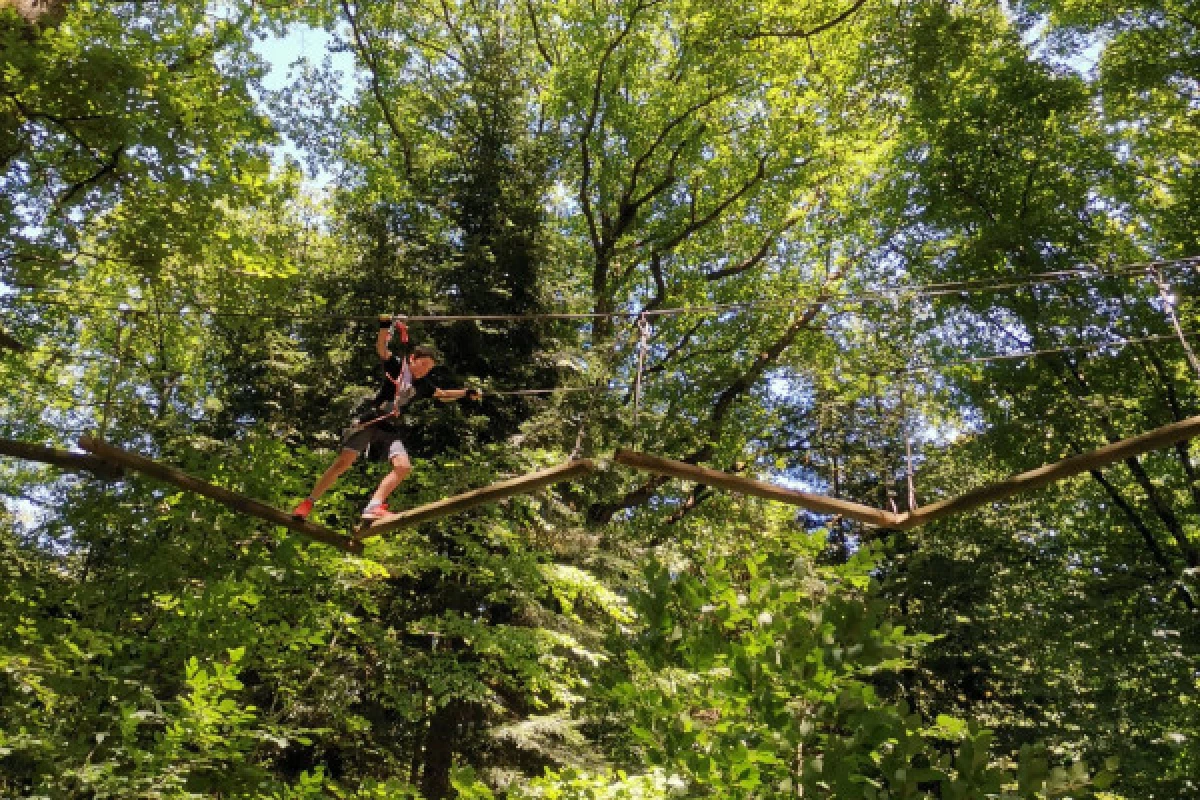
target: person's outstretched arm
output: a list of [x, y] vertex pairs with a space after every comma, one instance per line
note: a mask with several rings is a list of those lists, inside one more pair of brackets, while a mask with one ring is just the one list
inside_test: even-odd
[[434, 392], [434, 398], [443, 402], [450, 402], [464, 398], [476, 400], [482, 398], [482, 391], [474, 388], [460, 389], [439, 389]]

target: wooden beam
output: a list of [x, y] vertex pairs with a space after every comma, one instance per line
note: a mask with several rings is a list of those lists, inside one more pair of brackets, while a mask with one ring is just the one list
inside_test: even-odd
[[194, 493], [210, 498], [239, 512], [271, 522], [307, 536], [317, 541], [348, 552], [362, 553], [362, 544], [322, 526], [306, 521], [296, 519], [285, 512], [229, 490], [206, 482], [137, 454], [113, 446], [97, 438], [83, 435], [79, 441], [81, 447], [103, 459]]
[[65, 470], [90, 472], [103, 479], [116, 480], [122, 476], [122, 470], [116, 465], [91, 455], [77, 453], [51, 448], [41, 445], [5, 439], [0, 439], [0, 455], [25, 460], [48, 464]]
[[895, 527], [901, 519], [899, 515], [853, 502], [781, 487], [765, 482], [648, 454], [621, 449], [613, 456], [616, 462], [639, 470], [683, 479], [732, 491], [799, 506], [814, 512], [839, 515], [878, 527]]
[[361, 529], [356, 535], [356, 539], [383, 534], [453, 514], [483, 504], [494, 502], [514, 495], [532, 492], [540, 488], [574, 478], [594, 470], [596, 465], [592, 460], [578, 459], [558, 466], [504, 481], [405, 511], [390, 514], [376, 521], [368, 528]]
[[1200, 435], [1200, 416], [1194, 416], [1105, 446], [1090, 452], [1067, 458], [971, 491], [957, 497], [933, 503], [902, 516], [899, 527], [907, 529], [1010, 497], [1019, 493], [1036, 489], [1094, 469], [1099, 469], [1135, 456], [1171, 445]]

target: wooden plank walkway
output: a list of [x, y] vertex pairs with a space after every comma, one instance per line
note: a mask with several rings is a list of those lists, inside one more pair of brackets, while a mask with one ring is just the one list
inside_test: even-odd
[[317, 524], [293, 518], [290, 514], [235, 492], [203, 481], [174, 468], [163, 465], [143, 456], [115, 447], [95, 437], [81, 436], [79, 442], [81, 447], [104, 460], [212, 499], [234, 510], [284, 527], [320, 542], [351, 553], [361, 553], [363, 548], [360, 542]]
[[1079, 474], [1114, 464], [1200, 435], [1200, 416], [1195, 416], [1102, 447], [1090, 452], [1061, 460], [970, 491], [960, 496], [936, 502], [911, 512], [897, 514], [844, 500], [781, 487], [768, 483], [682, 462], [628, 450], [617, 450], [614, 461], [647, 472], [674, 477], [795, 505], [820, 513], [835, 514], [876, 526], [907, 530], [945, 517], [1009, 498], [1019, 493], [1034, 490]]
[[1163, 448], [1200, 435], [1200, 416], [1194, 416], [1099, 448], [1090, 452], [1070, 457], [967, 492], [957, 497], [936, 502], [904, 515], [900, 527], [907, 529], [993, 502], [997, 502], [1026, 491], [1031, 491], [1082, 473], [1101, 468], [1154, 450]]
[[356, 539], [379, 535], [453, 514], [476, 506], [497, 501], [518, 494], [528, 493], [552, 484], [562, 482], [593, 471], [597, 467], [593, 461], [579, 458], [561, 465], [497, 483], [421, 506], [388, 515], [376, 521], [369, 527], [360, 529], [355, 535]]
[[896, 527], [900, 521], [900, 515], [853, 502], [778, 486], [770, 483], [673, 460], [620, 448], [613, 457], [616, 462], [642, 471], [679, 478], [732, 491], [799, 506], [818, 513], [835, 514], [879, 527]]
[[[674, 477], [791, 504], [819, 513], [839, 515], [878, 527], [908, 529], [992, 503], [1195, 437], [1200, 436], [1200, 416], [1196, 416], [1071, 457], [906, 513], [898, 514], [841, 499], [788, 488], [687, 463], [625, 449], [616, 451], [615, 462], [646, 472]], [[347, 552], [362, 553], [362, 539], [412, 526], [584, 475], [596, 469], [594, 461], [582, 459], [500, 482], [408, 510], [390, 514], [348, 537], [322, 526], [296, 519], [283, 511], [107, 443], [95, 437], [82, 436], [79, 445], [93, 455], [83, 455], [32, 444], [0, 439], [0, 455], [42, 462], [68, 469], [87, 471], [109, 479], [120, 478], [122, 468], [138, 472], [214, 500], [234, 510], [271, 522]]]

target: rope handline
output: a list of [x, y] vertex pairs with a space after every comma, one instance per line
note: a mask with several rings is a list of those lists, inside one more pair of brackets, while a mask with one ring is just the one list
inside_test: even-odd
[[[1105, 342], [1088, 343], [1036, 350], [993, 354], [935, 364], [931, 363], [891, 370], [840, 371], [841, 376], [860, 376], [922, 374], [942, 369], [990, 363], [1000, 361], [1019, 360], [1039, 357], [1045, 355], [1112, 348], [1119, 349], [1132, 344], [1178, 342], [1179, 337], [1173, 333], [1144, 336]], [[534, 389], [484, 390], [487, 395], [496, 396], [548, 395], [563, 393], [619, 391], [629, 391], [632, 387], [627, 384], [607, 384], [586, 386], [538, 388]], [[1183, 335], [1188, 338], [1200, 337], [1200, 331], [1184, 331]], [[76, 408], [95, 407], [87, 404], [73, 403]], [[172, 370], [169, 374], [181, 374]]]
[[[1118, 349], [1134, 344], [1168, 341], [1174, 342], [1178, 341], [1177, 335], [1172, 333], [1131, 338], [1108, 342], [1090, 343], [1052, 348], [1043, 348], [1038, 350], [995, 354], [935, 364], [926, 364], [913, 367], [879, 371], [875, 373], [869, 372], [850, 374], [863, 374], [869, 376], [873, 374], [890, 375], [920, 374], [947, 368], [1010, 360], [1018, 360], [1038, 357], [1046, 355], [1112, 348]], [[1200, 331], [1190, 331], [1183, 334], [1189, 337], [1200, 337]]]
[[[939, 365], [929, 365], [876, 372], [840, 373], [844, 375], [898, 375], [927, 373], [940, 368], [949, 368], [1001, 361], [1026, 359], [1060, 353], [1123, 347], [1134, 344], [1177, 343], [1179, 338], [1174, 334], [1162, 334], [1125, 339], [1121, 341], [1085, 344], [1055, 348], [1046, 348], [1034, 351], [997, 354], [950, 362]], [[598, 393], [606, 391], [628, 391], [631, 387], [624, 384], [611, 384], [582, 387], [559, 387], [540, 389], [506, 390], [488, 391], [489, 395], [522, 394], [551, 394], [563, 392], [593, 392], [593, 406]], [[812, 404], [812, 410], [819, 412], [850, 407], [855, 404], [847, 402], [825, 402]], [[71, 408], [78, 410], [104, 408], [100, 403], [77, 402], [71, 399]], [[1200, 331], [1184, 331], [1184, 337], [1200, 337]], [[113, 402], [112, 408], [126, 408], [128, 404]], [[206, 422], [204, 418], [186, 417], [193, 422]], [[582, 442], [577, 442], [577, 451]], [[581, 424], [580, 433], [584, 430]]]
[[[1015, 278], [951, 282], [889, 287], [832, 297], [825, 301], [827, 307], [844, 306], [869, 299], [876, 300], [911, 299], [1009, 290], [1035, 285], [1051, 285], [1077, 279], [1143, 276], [1149, 269], [1200, 265], [1200, 256], [1177, 259], [1124, 265], [1106, 271], [1064, 270], [1036, 273]], [[792, 298], [785, 300], [749, 301], [654, 309], [599, 312], [551, 312], [512, 314], [408, 315], [408, 321], [428, 323], [449, 323], [465, 321], [496, 322], [529, 322], [541, 320], [591, 320], [607, 318], [636, 319], [640, 316], [655, 317], [695, 314], [716, 314], [772, 308], [792, 308], [813, 303], [816, 298]], [[279, 312], [262, 313], [213, 310], [211, 306], [199, 307], [193, 302], [173, 311], [179, 315], [203, 315], [222, 318], [241, 318], [348, 321], [374, 321], [378, 316], [310, 314]], [[33, 305], [55, 305], [81, 310], [143, 314], [147, 312], [124, 303], [118, 306], [88, 305], [46, 299], [22, 298]]]
[[568, 387], [556, 387], [533, 389], [494, 390], [484, 389], [486, 396], [528, 396], [582, 392], [611, 391], [628, 389], [627, 385], [608, 385], [594, 386]]
[[[1109, 266], [1089, 265], [1091, 269], [1085, 267], [1070, 269], [1045, 271], [1019, 276], [907, 285], [894, 285], [858, 292], [856, 296], [886, 296], [941, 291], [982, 290], [1043, 282], [1052, 283], [1074, 279], [1117, 277], [1142, 274], [1167, 268], [1200, 267], [1200, 255], [1113, 265]], [[8, 288], [40, 292], [105, 297], [129, 301], [128, 292], [96, 290], [22, 282], [6, 284]], [[559, 313], [569, 313], [572, 319], [586, 313], [589, 317], [622, 316], [635, 318], [643, 311], [615, 312], [548, 312], [540, 318]], [[408, 316], [413, 321], [435, 321], [440, 320], [459, 321], [485, 318], [480, 315], [430, 315], [425, 317]], [[359, 319], [370, 320], [378, 317], [333, 317], [337, 319]], [[650, 316], [674, 309], [644, 311]], [[492, 315], [488, 318], [503, 318], [528, 315]], [[310, 315], [315, 319], [325, 315]], [[140, 291], [144, 290], [140, 287], [132, 287]]]
[[106, 395], [100, 422], [98, 436], [105, 437], [109, 420], [113, 393], [115, 384], [120, 380], [123, 371], [124, 355], [122, 336], [125, 331], [127, 320], [126, 315], [122, 314], [118, 317], [117, 322], [115, 345], [117, 363], [116, 368], [109, 376], [106, 389]]
[[642, 383], [645, 358], [648, 347], [651, 331], [647, 316], [644, 312], [637, 320], [639, 335], [638, 356], [634, 387], [633, 427], [636, 436], [642, 393]]

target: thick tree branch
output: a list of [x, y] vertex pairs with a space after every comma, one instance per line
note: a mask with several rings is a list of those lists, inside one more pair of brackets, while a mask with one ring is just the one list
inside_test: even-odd
[[382, 89], [379, 67], [356, 17], [352, 11], [347, 0], [341, 0], [342, 11], [350, 25], [357, 50], [368, 72], [371, 90], [387, 125], [400, 145], [403, 156], [406, 176], [411, 178], [413, 169], [412, 160], [412, 149], [408, 138], [402, 130], [391, 109]]
[[662, 252], [669, 252], [693, 234], [706, 227], [714, 221], [731, 206], [742, 198], [766, 178], [766, 156], [759, 156], [756, 172], [735, 191], [716, 205], [712, 210], [697, 219], [693, 219], [675, 235], [663, 242], [659, 248]]
[[792, 29], [773, 31], [758, 30], [743, 37], [748, 40], [753, 40], [765, 38], [772, 38], [807, 39], [820, 34], [846, 21], [865, 5], [866, 0], [855, 0], [850, 7], [835, 17], [808, 29]]
[[656, 309], [663, 305], [667, 297], [668, 291], [662, 267], [661, 254], [655, 252], [651, 254], [650, 263], [651, 271], [656, 287], [656, 295], [645, 308], [647, 311]]
[[557, 66], [557, 59], [552, 57], [543, 41], [536, 11], [533, 7], [531, 0], [526, 0], [524, 7], [530, 21], [535, 45], [539, 53], [548, 66], [552, 68]]
[[772, 248], [786, 232], [796, 225], [803, 217], [799, 214], [792, 214], [786, 219], [781, 227], [766, 237], [758, 250], [748, 258], [735, 265], [715, 270], [705, 273], [704, 278], [709, 281], [714, 281], [740, 274], [753, 268], [763, 261], [770, 252]]
[[43, 463], [70, 471], [83, 471], [91, 473], [105, 480], [118, 480], [123, 475], [120, 467], [93, 455], [74, 453], [29, 443], [4, 439], [0, 439], [0, 456]]
[[99, 182], [106, 176], [116, 173], [120, 157], [124, 151], [124, 147], [119, 145], [110, 156], [96, 171], [86, 178], [73, 184], [65, 190], [55, 202], [55, 207], [59, 212], [72, 201], [76, 195]]

